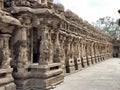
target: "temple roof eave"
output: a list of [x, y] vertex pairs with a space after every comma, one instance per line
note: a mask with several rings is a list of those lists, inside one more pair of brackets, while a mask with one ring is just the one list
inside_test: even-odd
[[4, 23], [15, 25], [20, 26], [22, 26], [20, 21], [19, 20], [14, 18], [10, 16], [2, 16], [1, 18], [0, 16], [0, 21]]
[[13, 25], [22, 26], [21, 22], [17, 19], [9, 15], [9, 13], [4, 11], [0, 10], [0, 23], [1, 21], [4, 25], [5, 22], [5, 24], [9, 24]]
[[11, 8], [11, 13], [18, 13], [23, 12], [27, 12], [35, 14], [44, 14], [42, 13], [47, 14], [49, 14], [47, 13], [52, 14], [52, 11], [50, 9], [44, 8], [36, 8], [24, 7], [20, 7], [16, 6]]

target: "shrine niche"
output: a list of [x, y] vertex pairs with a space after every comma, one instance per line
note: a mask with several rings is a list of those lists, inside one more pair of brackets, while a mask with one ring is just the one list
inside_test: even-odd
[[[65, 10], [63, 4], [54, 4], [52, 0], [0, 0], [0, 70], [4, 72], [0, 72], [0, 78], [9, 80], [11, 82], [2, 83], [0, 87], [0, 90], [48, 90], [55, 87], [58, 84], [63, 82], [66, 74], [74, 73], [74, 72], [82, 70], [82, 69], [97, 63], [105, 60], [112, 57], [112, 38], [108, 35], [101, 32], [89, 23], [81, 18], [76, 14], [70, 10]], [[6, 89], [1, 89], [2, 88], [8, 88]]]

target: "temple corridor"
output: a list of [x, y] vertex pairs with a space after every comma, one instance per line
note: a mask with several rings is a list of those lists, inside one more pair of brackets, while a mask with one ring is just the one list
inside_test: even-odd
[[113, 58], [109, 59], [100, 63], [93, 65], [87, 68], [82, 70], [82, 71], [66, 76], [64, 82], [56, 87], [55, 89], [50, 89], [53, 90], [120, 90], [120, 59], [118, 58]]

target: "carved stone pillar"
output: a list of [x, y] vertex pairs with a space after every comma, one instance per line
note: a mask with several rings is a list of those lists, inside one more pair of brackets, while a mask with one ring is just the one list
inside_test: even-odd
[[67, 52], [66, 57], [67, 55], [66, 60], [66, 72], [69, 73], [76, 71], [75, 70], [75, 65], [73, 57], [74, 52], [73, 54], [73, 43], [72, 45], [73, 37], [72, 36], [68, 36], [66, 40], [67, 44], [67, 45], [66, 49], [67, 47]]
[[101, 58], [100, 51], [101, 53], [100, 43], [98, 43], [98, 59], [99, 63], [101, 60], [100, 56]]
[[70, 58], [73, 59], [74, 59], [75, 55], [75, 45], [74, 38], [70, 45], [70, 55], [71, 53]]
[[14, 48], [14, 56], [15, 62], [13, 63], [17, 65], [14, 66], [17, 67], [22, 68], [30, 63], [30, 62], [28, 58], [28, 52], [27, 39], [27, 29], [28, 28], [24, 27], [19, 29], [19, 34], [22, 36], [18, 37], [20, 39], [16, 41], [13, 48]]
[[52, 63], [53, 63], [53, 58], [54, 54], [53, 56], [54, 52], [53, 46], [54, 48], [54, 46], [52, 42], [52, 29], [49, 33], [48, 39], [49, 43], [49, 62]]
[[102, 43], [100, 43], [100, 60], [102, 61], [103, 60], [102, 55]]
[[67, 37], [66, 42], [67, 54], [66, 52], [67, 56], [66, 54], [67, 63], [68, 61], [71, 57], [71, 47], [70, 47], [72, 39], [71, 37]]
[[12, 42], [14, 43], [13, 47], [14, 51], [13, 49], [14, 53], [13, 51], [14, 57], [14, 59], [13, 64], [15, 65], [13, 65], [15, 69], [18, 68], [26, 69], [23, 67], [27, 67], [25, 66], [29, 64], [32, 62], [28, 59], [30, 58], [29, 54], [30, 56], [28, 49], [29, 49], [28, 46], [28, 31], [30, 27], [31, 22], [30, 13], [25, 13], [27, 14], [23, 13], [24, 14], [19, 13], [19, 17], [18, 15], [17, 17], [21, 23], [24, 25], [21, 27], [15, 29], [17, 29], [14, 34], [15, 34], [13, 38], [13, 41]]
[[11, 52], [9, 48], [9, 38], [12, 36], [8, 34], [0, 34], [0, 72], [1, 70], [0, 75], [2, 77], [0, 77], [2, 80], [2, 82], [0, 82], [0, 90], [5, 90], [3, 89], [10, 90], [16, 90], [16, 87], [14, 83], [13, 84], [14, 78], [13, 80], [12, 73], [13, 69], [11, 68], [10, 63], [12, 59], [10, 56], [11, 56]]
[[79, 50], [78, 45], [79, 44], [78, 41], [80, 41], [76, 38], [74, 38], [73, 48], [75, 49], [73, 49], [74, 57], [72, 58], [77, 59], [79, 57], [79, 53], [78, 48]]
[[85, 57], [89, 56], [88, 55], [88, 43], [86, 41], [85, 46]]
[[107, 43], [105, 46], [105, 57], [107, 60]]
[[55, 31], [56, 38], [55, 40], [55, 44], [54, 48], [55, 46], [54, 51], [54, 62], [59, 62], [60, 63], [62, 59], [62, 48], [60, 46], [59, 34], [61, 34], [57, 31]]
[[1, 37], [0, 42], [1, 42], [0, 47], [1, 50], [0, 51], [1, 52], [0, 56], [2, 60], [1, 67], [2, 68], [10, 68], [10, 63], [12, 58], [10, 58], [11, 53], [9, 47], [9, 38], [12, 36], [8, 34], [0, 34], [0, 39]]
[[99, 46], [98, 42], [96, 42], [95, 47], [96, 47], [95, 52], [96, 56], [95, 54], [96, 58], [96, 62], [99, 62], [99, 53], [98, 44]]
[[77, 38], [75, 42], [76, 42], [74, 46], [75, 46], [75, 52], [74, 50], [75, 54], [74, 58], [75, 66], [76, 70], [81, 70], [82, 68], [81, 53], [82, 52], [81, 49], [81, 39], [79, 38]]
[[78, 44], [78, 53], [79, 53], [78, 57], [81, 58], [82, 50], [82, 46], [81, 39], [79, 39]]
[[81, 40], [81, 57], [85, 56], [84, 55], [84, 47], [83, 40]]
[[91, 41], [87, 41], [87, 55], [88, 65], [91, 65], [92, 64], [92, 60], [91, 51], [92, 51], [91, 48]]
[[60, 40], [61, 53], [61, 58], [62, 68], [65, 69], [65, 45], [64, 47], [66, 38], [64, 34], [60, 34], [59, 38]]
[[94, 56], [95, 52], [94, 54], [95, 50], [94, 42], [92, 40], [91, 45], [91, 53], [92, 59], [92, 63], [95, 64], [95, 54]]
[[88, 66], [87, 61], [86, 52], [87, 46], [86, 45], [86, 41], [84, 40], [82, 40], [82, 65], [83, 67], [87, 67]]
[[48, 34], [47, 27], [45, 26], [41, 26], [41, 30], [40, 28], [42, 34], [40, 35], [42, 35], [41, 38], [40, 51], [39, 49], [40, 54], [39, 59], [39, 64], [41, 65], [45, 65], [49, 63], [49, 59], [48, 61], [49, 57], [49, 47]]
[[69, 65], [70, 53], [70, 44], [71, 42], [69, 36], [66, 37], [65, 46], [65, 55], [66, 59], [65, 57], [66, 69], [66, 73], [70, 73]]
[[86, 39], [86, 44], [85, 51], [85, 55], [87, 62], [88, 67], [89, 65], [89, 58], [88, 60], [89, 54], [89, 50], [88, 41]]
[[106, 45], [105, 43], [103, 47], [104, 47], [103, 53], [104, 57], [104, 61], [106, 57], [105, 51], [106, 53]]
[[94, 48], [94, 52], [95, 62], [97, 63], [98, 62], [97, 57], [97, 48], [96, 43], [95, 41]]
[[92, 40], [91, 45], [91, 56], [94, 56], [94, 42]]
[[104, 60], [104, 56], [103, 51], [104, 53], [104, 47], [102, 42], [101, 47], [101, 60], [103, 61]]
[[[15, 83], [17, 87], [17, 89], [21, 90], [25, 90], [27, 86], [26, 83], [29, 81], [27, 81], [30, 74], [29, 70], [28, 72], [29, 65], [30, 67], [31, 62], [28, 58], [29, 54], [28, 56], [28, 50], [27, 39], [28, 41], [27, 36], [27, 29], [28, 31], [27, 27], [22, 27], [20, 28], [19, 28], [17, 33], [15, 37], [17, 37], [14, 43], [13, 49], [14, 49], [13, 55], [14, 55], [13, 65], [12, 65], [14, 69], [13, 74], [14, 79], [15, 77]], [[24, 81], [23, 79], [24, 77]]]

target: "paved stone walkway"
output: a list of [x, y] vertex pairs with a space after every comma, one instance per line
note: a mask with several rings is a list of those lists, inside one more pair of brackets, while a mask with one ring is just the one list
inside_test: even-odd
[[109, 59], [98, 64], [96, 64], [85, 69], [81, 71], [71, 75], [65, 77], [65, 79], [63, 83], [59, 85], [54, 89], [51, 90], [120, 90], [120, 59], [116, 58], [111, 58], [113, 59]]

